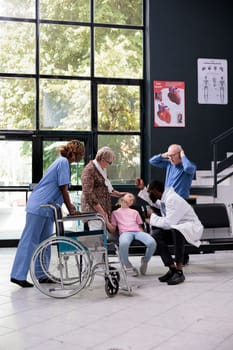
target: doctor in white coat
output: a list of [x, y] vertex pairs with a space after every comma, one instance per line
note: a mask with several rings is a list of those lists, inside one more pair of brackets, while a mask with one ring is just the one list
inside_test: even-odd
[[[150, 212], [147, 221], [152, 227], [152, 235], [157, 242], [157, 250], [160, 255], [164, 265], [169, 267], [169, 271], [163, 276], [159, 277], [160, 282], [167, 282], [168, 285], [174, 285], [184, 282], [185, 278], [183, 271], [183, 264], [185, 240], [194, 246], [199, 247], [201, 238], [203, 231], [203, 226], [197, 216], [192, 207], [181, 197], [176, 193], [172, 187], [168, 188], [164, 191], [164, 184], [155, 180], [148, 185], [147, 191], [152, 202], [160, 205], [161, 216], [156, 215], [153, 211]], [[172, 232], [174, 241], [175, 255], [175, 259], [173, 259], [166, 242], [166, 232], [171, 230]], [[142, 192], [139, 197], [143, 198]]]

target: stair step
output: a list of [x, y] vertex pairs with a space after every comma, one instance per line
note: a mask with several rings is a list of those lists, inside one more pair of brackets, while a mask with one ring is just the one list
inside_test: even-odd
[[226, 158], [220, 161], [217, 161], [216, 167], [214, 170], [214, 162], [212, 161], [210, 170], [197, 170], [195, 179], [193, 179], [190, 191], [190, 194], [194, 196], [210, 196], [216, 198], [217, 194], [217, 189], [214, 188], [214, 182], [215, 180], [214, 175], [214, 171], [216, 170], [217, 177], [216, 178], [217, 183], [220, 193], [225, 193], [225, 188], [226, 186], [229, 190], [230, 197], [232, 194], [233, 168], [233, 152], [229, 152], [226, 154]]
[[190, 190], [190, 194], [193, 195], [198, 195], [209, 196], [213, 196], [214, 194], [214, 190], [213, 186], [203, 185], [192, 185]]

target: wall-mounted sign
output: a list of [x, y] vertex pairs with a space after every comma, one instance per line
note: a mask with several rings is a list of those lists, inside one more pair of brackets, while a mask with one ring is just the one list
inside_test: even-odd
[[185, 127], [185, 82], [169, 81], [154, 81], [154, 127]]
[[221, 59], [207, 59], [199, 58], [198, 61], [198, 104], [227, 104], [228, 102], [227, 65], [227, 60]]

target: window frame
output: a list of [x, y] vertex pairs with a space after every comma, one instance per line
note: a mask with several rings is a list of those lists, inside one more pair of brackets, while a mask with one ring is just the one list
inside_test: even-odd
[[[90, 0], [90, 22], [83, 22], [63, 21], [43, 19], [39, 19], [39, 0], [35, 0], [35, 18], [20, 18], [0, 16], [0, 22], [5, 21], [9, 21], [14, 23], [23, 22], [33, 23], [35, 27], [35, 74], [4, 73], [0, 72], [0, 78], [30, 78], [35, 79], [35, 130], [6, 130], [0, 129], [0, 139], [9, 140], [32, 140], [32, 183], [37, 183], [43, 175], [43, 141], [48, 140], [54, 141], [57, 140], [62, 141], [64, 140], [79, 139], [85, 143], [85, 164], [96, 155], [98, 147], [98, 136], [111, 134], [118, 135], [139, 135], [141, 139], [140, 148], [140, 169], [141, 177], [144, 177], [144, 166], [143, 162], [144, 148], [144, 143], [146, 132], [144, 127], [145, 123], [145, 113], [144, 109], [145, 101], [145, 82], [146, 62], [145, 55], [146, 47], [145, 43], [146, 29], [145, 17], [147, 0], [143, 0], [143, 22], [141, 26], [103, 23], [94, 23], [94, 0]], [[84, 80], [90, 82], [91, 114], [91, 131], [40, 130], [40, 105], [40, 79], [47, 79]], [[41, 23], [84, 26], [90, 27], [90, 76], [64, 76], [60, 75], [56, 76], [48, 74], [40, 74], [39, 70], [40, 60], [40, 27]], [[143, 44], [143, 50], [142, 54], [143, 68], [142, 66], [143, 75], [142, 79], [94, 77], [95, 66], [94, 57], [94, 32], [97, 27], [106, 28], [117, 28], [138, 30], [142, 30]], [[119, 131], [98, 131], [98, 85], [119, 85], [138, 86], [140, 90], [140, 130], [127, 132]], [[120, 184], [114, 186], [120, 190], [128, 190], [133, 186]], [[77, 186], [71, 190], [81, 190], [80, 186]], [[0, 191], [5, 189], [0, 187]]]

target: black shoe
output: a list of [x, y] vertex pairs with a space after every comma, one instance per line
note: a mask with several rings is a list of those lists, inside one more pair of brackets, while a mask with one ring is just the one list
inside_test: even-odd
[[16, 284], [23, 288], [33, 287], [34, 285], [31, 283], [25, 280], [19, 280], [12, 278], [11, 277], [11, 282]]
[[185, 277], [183, 273], [184, 272], [175, 272], [173, 275], [167, 282], [168, 285], [174, 285], [182, 283], [185, 281]]
[[39, 280], [38, 280], [40, 284], [49, 283], [57, 283], [51, 279], [47, 277], [41, 277], [43, 278], [39, 278]]
[[176, 271], [177, 270], [172, 270], [168, 269], [170, 270], [164, 275], [158, 278], [160, 282], [166, 282], [173, 276]]

